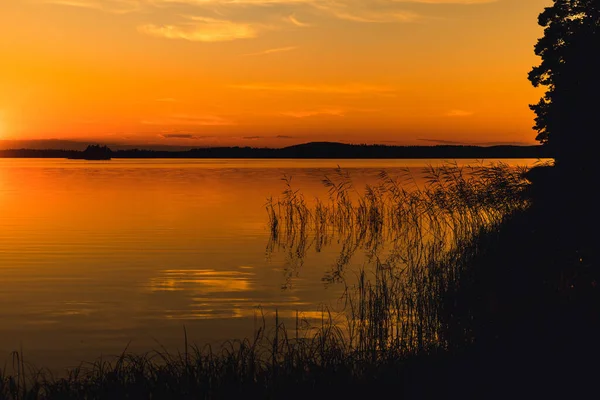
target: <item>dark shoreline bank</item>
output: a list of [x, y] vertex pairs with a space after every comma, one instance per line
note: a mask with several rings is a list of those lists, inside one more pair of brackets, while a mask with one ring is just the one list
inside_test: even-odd
[[[478, 146], [441, 145], [437, 146], [397, 146], [375, 145], [352, 145], [340, 143], [314, 142], [281, 148], [223, 147], [200, 148], [185, 150], [124, 149], [110, 150], [110, 158], [187, 158], [191, 159], [200, 158], [225, 158], [238, 159], [242, 158], [273, 159], [437, 159], [441, 158], [450, 159], [491, 159], [514, 158], [551, 158], [551, 154], [545, 146], [512, 146], [508, 145], [484, 147]], [[64, 158], [83, 159], [85, 151], [52, 149], [10, 149], [0, 151], [0, 158]]]

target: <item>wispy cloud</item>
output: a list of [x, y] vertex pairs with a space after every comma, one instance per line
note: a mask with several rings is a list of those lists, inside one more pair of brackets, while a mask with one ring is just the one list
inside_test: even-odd
[[233, 137], [236, 139], [248, 140], [252, 141], [265, 140], [274, 140], [272, 139], [281, 140], [286, 140], [297, 139], [297, 137], [295, 136], [287, 135], [265, 136], [255, 135], [251, 135], [253, 136]]
[[467, 143], [459, 141], [453, 141], [449, 140], [437, 139], [419, 138], [418, 141], [428, 142], [437, 144], [448, 145], [466, 145]]
[[417, 20], [420, 16], [416, 13], [412, 12], [396, 12], [392, 13], [382, 12], [373, 12], [373, 11], [357, 13], [351, 13], [343, 11], [334, 11], [333, 13], [337, 18], [354, 22], [373, 23], [381, 23], [404, 22], [409, 22]]
[[183, 39], [191, 41], [208, 42], [215, 42], [230, 41], [238, 39], [244, 39], [257, 37], [258, 29], [250, 24], [197, 16], [186, 16], [187, 21], [178, 24], [160, 25], [149, 24], [140, 26], [137, 29], [142, 33], [157, 37], [162, 37], [170, 39]]
[[158, 135], [161, 137], [167, 139], [181, 139], [202, 140], [213, 139], [216, 137], [213, 135], [201, 135], [182, 133], [165, 133]]
[[453, 109], [455, 110], [451, 110], [444, 114], [444, 116], [449, 117], [468, 117], [474, 115], [474, 112], [470, 111], [463, 110], [457, 109]]
[[[42, 3], [99, 10], [114, 13], [125, 13], [138, 12], [149, 20], [138, 27], [138, 31], [151, 36], [202, 42], [219, 42], [250, 38], [255, 38], [269, 27], [275, 29], [282, 28], [284, 24], [292, 24], [298, 27], [309, 27], [314, 25], [296, 17], [297, 12], [319, 18], [337, 19], [358, 23], [406, 23], [421, 19], [422, 15], [414, 11], [414, 4], [445, 5], [474, 5], [494, 2], [498, 0], [313, 0], [31, 0]], [[184, 18], [180, 23], [172, 20], [182, 13], [196, 16]], [[216, 15], [224, 19], [211, 18]]]
[[177, 114], [162, 118], [146, 120], [140, 121], [146, 125], [169, 126], [218, 126], [235, 125], [235, 122], [219, 116], [211, 115], [193, 115]]
[[249, 84], [229, 85], [230, 88], [245, 90], [268, 91], [302, 92], [311, 93], [349, 94], [382, 93], [390, 93], [395, 91], [391, 87], [362, 84], [330, 85], [312, 85], [290, 84], [282, 83], [278, 84], [272, 83], [253, 83]]
[[442, 139], [426, 138], [420, 138], [416, 140], [433, 143], [441, 145], [451, 145], [474, 146], [492, 146], [515, 145], [531, 145], [531, 143], [525, 142], [516, 141], [512, 142], [489, 142], [491, 141], [485, 142], [463, 141], [446, 140]]
[[39, 0], [40, 3], [47, 4], [52, 4], [71, 7], [93, 9], [112, 13], [121, 14], [133, 12], [141, 10], [143, 6], [141, 0]]
[[292, 14], [285, 18], [285, 20], [291, 23], [296, 26], [301, 27], [310, 27], [311, 25], [311, 24], [299, 21], [294, 14]]
[[312, 6], [324, 13], [339, 19], [356, 22], [365, 23], [382, 23], [405, 22], [410, 22], [418, 19], [420, 15], [414, 12], [400, 9], [398, 9], [398, 2], [391, 1], [379, 2], [379, 8], [376, 3], [346, 1], [344, 2], [315, 2]]
[[282, 112], [281, 115], [287, 116], [295, 118], [305, 118], [319, 116], [331, 116], [342, 117], [346, 114], [344, 110], [334, 108], [332, 109], [305, 110], [299, 111]]
[[252, 53], [243, 54], [243, 56], [254, 56], [267, 55], [275, 53], [288, 52], [297, 49], [297, 47], [295, 46], [288, 46], [290, 47], [286, 47], [269, 49], [263, 51]]

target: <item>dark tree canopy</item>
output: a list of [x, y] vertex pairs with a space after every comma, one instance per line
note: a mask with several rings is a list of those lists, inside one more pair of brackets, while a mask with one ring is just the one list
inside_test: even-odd
[[582, 170], [588, 170], [597, 149], [593, 146], [600, 123], [600, 0], [554, 0], [554, 5], [545, 9], [539, 16], [538, 24], [545, 28], [543, 37], [539, 39], [535, 47], [535, 54], [541, 57], [541, 64], [533, 68], [529, 74], [529, 79], [534, 86], [544, 86], [548, 89], [538, 104], [529, 106], [537, 115], [534, 128], [539, 132], [536, 139], [549, 146], [557, 164]]
[[112, 155], [112, 150], [106, 146], [96, 145], [89, 145], [83, 153], [84, 158], [93, 159], [110, 159]]

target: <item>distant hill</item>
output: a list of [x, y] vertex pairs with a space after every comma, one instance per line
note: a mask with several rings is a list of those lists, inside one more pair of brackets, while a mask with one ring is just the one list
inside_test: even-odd
[[[473, 146], [451, 145], [417, 146], [365, 145], [348, 144], [333, 142], [310, 142], [308, 143], [279, 148], [227, 147], [209, 147], [186, 150], [171, 149], [167, 150], [145, 148], [141, 149], [112, 149], [111, 156], [115, 158], [288, 158], [314, 158], [319, 159], [328, 158], [353, 159], [410, 158], [439, 158], [458, 159], [462, 158], [477, 159], [504, 158], [552, 158], [546, 147], [540, 146], [517, 146], [509, 145], [487, 146]], [[27, 158], [81, 158], [82, 150], [74, 149], [22, 149], [14, 149], [0, 150], [0, 157]], [[88, 147], [85, 143], [83, 148]]]

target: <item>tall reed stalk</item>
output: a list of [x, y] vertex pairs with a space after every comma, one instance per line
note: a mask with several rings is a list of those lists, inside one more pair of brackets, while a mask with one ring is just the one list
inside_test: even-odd
[[[494, 231], [510, 214], [529, 206], [524, 192], [529, 183], [524, 177], [527, 167], [515, 167], [499, 162], [490, 165], [460, 166], [450, 163], [424, 169], [424, 185], [418, 186], [407, 169], [399, 178], [382, 171], [376, 184], [366, 186], [362, 193], [356, 190], [348, 173], [338, 167], [333, 175], [324, 177], [323, 183], [330, 193], [327, 200], [317, 199], [310, 207], [299, 192], [293, 190], [290, 180], [286, 178], [286, 188], [281, 199], [276, 202], [271, 198], [266, 210], [271, 210], [271, 249], [278, 243], [300, 259], [313, 243], [319, 247], [335, 238], [343, 244], [336, 264], [326, 275], [325, 280], [345, 283], [345, 314], [349, 348], [364, 357], [372, 358], [389, 352], [411, 354], [438, 348], [446, 348], [471, 340], [468, 326], [456, 327], [469, 318], [452, 311], [453, 295], [465, 284], [471, 262], [480, 250], [477, 241], [485, 234]], [[371, 262], [357, 272], [358, 280], [351, 281], [345, 272], [351, 258], [359, 248], [365, 250]]]

